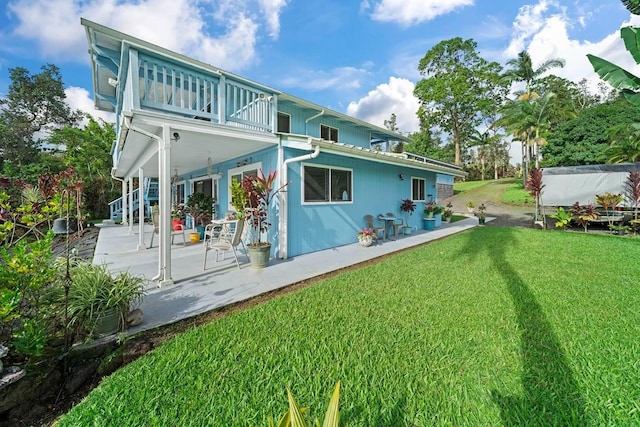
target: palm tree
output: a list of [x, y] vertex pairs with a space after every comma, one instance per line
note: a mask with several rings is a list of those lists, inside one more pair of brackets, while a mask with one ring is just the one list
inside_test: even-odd
[[[509, 67], [502, 77], [509, 82], [525, 82], [525, 90], [515, 102], [532, 102], [537, 98], [537, 94], [533, 93], [531, 89], [534, 82], [543, 74], [553, 68], [564, 67], [565, 61], [559, 58], [547, 60], [534, 69], [530, 55], [525, 49], [518, 54], [518, 57], [507, 61], [506, 65]], [[523, 152], [523, 180], [526, 180], [528, 173], [527, 161], [530, 157], [530, 150], [535, 137], [537, 141], [534, 145], [534, 151], [536, 163], [536, 167], [538, 167], [538, 160], [537, 147], [540, 141], [539, 131], [534, 127], [526, 126], [517, 132], [516, 129], [512, 129], [511, 133], [515, 132], [516, 139], [523, 142], [522, 150]], [[524, 109], [520, 104], [516, 109]]]
[[527, 51], [523, 50], [518, 55], [518, 57], [508, 60], [506, 64], [510, 68], [501, 76], [510, 82], [525, 82], [525, 91], [522, 97], [525, 100], [529, 100], [531, 96], [531, 86], [534, 81], [543, 74], [553, 68], [560, 68], [564, 67], [565, 62], [562, 58], [550, 59], [539, 65], [535, 70], [533, 67], [531, 57]]
[[523, 152], [523, 180], [525, 184], [528, 174], [528, 168], [527, 164], [533, 156], [535, 163], [535, 167], [539, 169], [539, 147], [546, 144], [546, 139], [545, 137], [549, 130], [550, 123], [549, 116], [551, 110], [548, 108], [555, 95], [553, 92], [548, 92], [544, 96], [540, 97], [533, 93], [529, 99], [519, 99], [505, 104], [501, 109], [502, 117], [498, 120], [497, 124], [505, 129], [514, 139], [522, 142]]

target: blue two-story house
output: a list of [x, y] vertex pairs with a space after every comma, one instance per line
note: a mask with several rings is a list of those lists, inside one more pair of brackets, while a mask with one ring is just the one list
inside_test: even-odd
[[[158, 182], [160, 218], [160, 255], [158, 280], [162, 283], [171, 282], [170, 212], [172, 203], [183, 201], [192, 192], [202, 192], [215, 197], [218, 216], [230, 209], [230, 182], [261, 169], [266, 172], [276, 169], [280, 182], [291, 182], [272, 207], [272, 256], [284, 258], [357, 242], [356, 231], [364, 226], [363, 215], [393, 212], [400, 217], [400, 199], [411, 198], [421, 207], [421, 202], [437, 199], [436, 184], [443, 181], [452, 183], [455, 176], [464, 176], [464, 172], [456, 166], [417, 156], [381, 151], [379, 146], [408, 141], [404, 136], [279, 91], [84, 19], [91, 59], [95, 105], [97, 109], [115, 112], [117, 137], [113, 147], [113, 177], [123, 182], [123, 200], [131, 193], [133, 177], [144, 183], [150, 177]], [[422, 214], [409, 216], [410, 226], [420, 227]]]

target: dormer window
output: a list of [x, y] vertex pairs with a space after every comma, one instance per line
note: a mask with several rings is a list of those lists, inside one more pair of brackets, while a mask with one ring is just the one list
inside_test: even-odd
[[320, 135], [321, 139], [337, 142], [338, 142], [338, 130], [339, 129], [324, 125], [320, 125]]

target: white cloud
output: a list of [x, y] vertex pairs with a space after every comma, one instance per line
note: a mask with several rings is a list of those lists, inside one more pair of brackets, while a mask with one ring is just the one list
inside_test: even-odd
[[13, 33], [23, 38], [35, 40], [43, 56], [48, 58], [81, 60], [86, 62], [86, 36], [79, 22], [82, 17], [153, 43], [226, 69], [237, 70], [246, 67], [254, 60], [259, 29], [264, 25], [270, 37], [277, 38], [280, 30], [280, 11], [287, 5], [287, 0], [258, 0], [258, 8], [255, 0], [141, 0], [137, 1], [105, 0], [16, 0], [8, 4], [8, 9], [19, 21]]
[[[395, 22], [404, 26], [408, 26], [431, 20], [438, 16], [447, 14], [461, 7], [474, 5], [474, 0], [377, 0], [372, 2], [374, 4], [371, 16], [373, 20], [388, 22]], [[364, 0], [361, 4], [361, 9], [367, 10], [372, 7], [369, 1]]]
[[544, 13], [548, 10], [550, 6], [557, 6], [557, 3], [551, 0], [540, 0], [538, 4], [534, 5], [526, 5], [520, 8], [519, 13], [516, 17], [513, 23], [513, 34], [512, 39], [506, 51], [507, 57], [516, 57], [519, 52], [525, 49], [526, 40], [539, 32], [544, 25], [545, 21]]
[[396, 114], [398, 128], [403, 133], [419, 131], [419, 122], [416, 114], [419, 104], [417, 98], [413, 95], [414, 83], [406, 79], [394, 77], [390, 77], [388, 83], [381, 84], [371, 91], [364, 97], [356, 101], [350, 103], [347, 108], [346, 114], [353, 116], [370, 123], [383, 127], [384, 121], [389, 119], [392, 113]]
[[72, 110], [80, 110], [91, 115], [95, 118], [100, 118], [109, 123], [115, 123], [115, 113], [112, 113], [95, 109], [95, 105], [93, 100], [90, 96], [90, 94], [86, 89], [78, 87], [70, 87], [65, 89], [66, 101]]
[[[538, 5], [521, 8], [514, 25], [515, 32], [509, 46], [504, 53], [504, 57], [508, 59], [516, 57], [518, 52], [525, 49], [530, 53], [534, 68], [546, 60], [557, 58], [565, 59], [565, 67], [549, 70], [554, 74], [572, 81], [577, 82], [584, 78], [588, 80], [589, 86], [595, 89], [600, 80], [585, 55], [592, 54], [601, 57], [623, 67], [635, 74], [640, 73], [640, 68], [636, 64], [632, 57], [626, 50], [617, 30], [601, 40], [594, 42], [572, 39], [568, 32], [574, 23], [566, 14], [551, 13], [546, 17], [545, 12], [551, 11], [550, 6], [558, 5], [546, 0], [541, 0]], [[640, 17], [633, 16], [632, 21], [624, 23], [620, 26], [633, 25], [640, 25]], [[536, 21], [535, 31], [523, 30], [527, 23]], [[577, 16], [575, 23], [581, 24], [581, 16]]]
[[357, 89], [361, 86], [361, 80], [369, 73], [368, 68], [371, 67], [371, 63], [367, 63], [360, 67], [340, 67], [327, 71], [306, 69], [291, 73], [280, 81], [284, 88], [300, 88], [312, 91], [320, 91], [329, 89], [334, 90]]

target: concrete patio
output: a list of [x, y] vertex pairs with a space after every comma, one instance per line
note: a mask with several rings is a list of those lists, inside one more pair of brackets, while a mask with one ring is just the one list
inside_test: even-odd
[[[172, 247], [172, 269], [173, 285], [159, 288], [150, 279], [157, 275], [158, 257], [158, 247], [138, 250], [138, 225], [131, 230], [128, 226], [110, 226], [101, 228], [95, 248], [93, 263], [106, 264], [111, 272], [126, 270], [147, 279], [142, 307], [145, 319], [141, 325], [128, 329], [126, 333], [131, 334], [168, 324], [228, 305], [252, 298], [262, 294], [328, 273], [467, 230], [478, 225], [478, 218], [469, 218], [453, 223], [445, 223], [434, 231], [418, 230], [407, 236], [400, 236], [395, 240], [383, 240], [369, 247], [362, 247], [357, 243], [285, 259], [272, 259], [266, 269], [252, 269], [246, 256], [240, 249], [239, 256], [241, 268], [237, 269], [232, 254], [228, 253], [223, 261], [215, 262], [215, 251], [208, 254], [207, 269], [203, 271], [204, 250], [201, 242], [195, 245], [188, 242], [184, 246], [179, 238]], [[149, 244], [152, 229], [150, 225], [145, 225], [145, 245]]]

